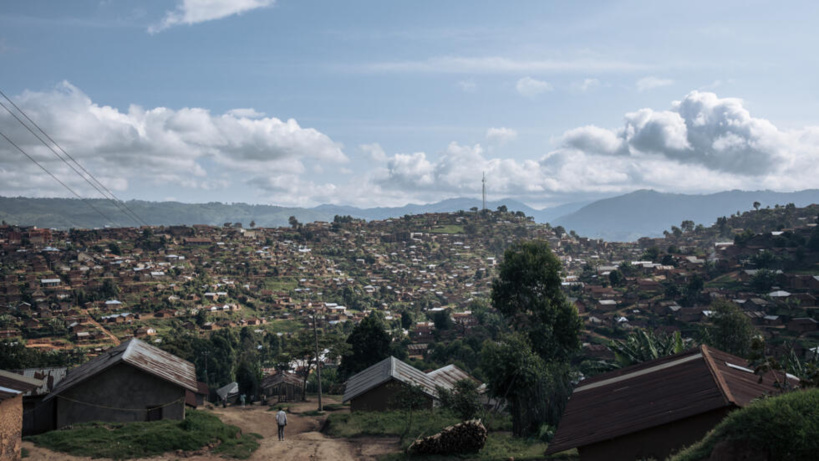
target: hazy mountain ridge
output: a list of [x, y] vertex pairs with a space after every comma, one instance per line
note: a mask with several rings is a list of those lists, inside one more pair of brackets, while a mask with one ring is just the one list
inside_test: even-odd
[[[751, 209], [756, 201], [764, 207], [793, 203], [799, 207], [819, 202], [819, 189], [787, 193], [764, 191], [729, 191], [706, 195], [691, 195], [662, 193], [651, 190], [641, 190], [624, 195], [591, 202], [579, 202], [538, 210], [514, 200], [506, 199], [488, 202], [486, 207], [493, 210], [503, 205], [510, 211], [521, 211], [534, 218], [536, 222], [562, 226], [567, 230], [575, 230], [579, 235], [614, 241], [632, 241], [644, 236], [659, 236], [673, 225], [679, 226], [683, 220], [691, 220], [698, 224], [709, 225], [719, 217]], [[301, 222], [332, 221], [335, 215], [349, 215], [355, 218], [371, 220], [382, 220], [412, 214], [463, 211], [482, 206], [480, 199], [454, 198], [431, 204], [411, 204], [401, 207], [380, 207], [363, 209], [349, 206], [323, 205], [312, 208], [302, 208], [215, 202], [195, 204], [175, 202], [151, 202], [135, 200], [126, 202], [126, 206], [151, 225], [178, 225], [240, 223], [247, 227], [253, 222], [260, 227], [276, 227], [289, 225], [289, 217], [294, 216]], [[110, 202], [100, 199], [85, 201], [63, 198], [50, 198], [0, 197], [0, 218], [10, 224], [35, 226], [47, 228], [91, 228], [107, 226], [136, 226], [140, 224], [129, 219]], [[104, 219], [94, 208], [112, 220]]]
[[679, 226], [684, 219], [708, 226], [714, 223], [717, 218], [752, 209], [754, 202], [759, 202], [762, 208], [792, 203], [800, 207], [819, 202], [819, 190], [814, 189], [788, 193], [768, 191], [728, 191], [705, 195], [693, 195], [662, 193], [651, 190], [642, 190], [616, 197], [600, 200], [586, 206], [575, 212], [556, 219], [552, 224], [562, 226], [567, 230], [575, 230], [579, 235], [611, 241], [632, 241], [642, 237], [655, 237], [660, 236], [673, 225]]

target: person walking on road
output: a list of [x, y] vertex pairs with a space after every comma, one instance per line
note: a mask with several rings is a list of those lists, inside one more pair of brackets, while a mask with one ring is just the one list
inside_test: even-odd
[[284, 441], [284, 429], [287, 423], [287, 416], [284, 410], [280, 408], [280, 411], [276, 415], [276, 419], [278, 427], [278, 437], [279, 441]]

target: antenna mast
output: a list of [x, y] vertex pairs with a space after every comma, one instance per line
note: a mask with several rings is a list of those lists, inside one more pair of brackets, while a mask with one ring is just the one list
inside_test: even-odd
[[486, 209], [486, 189], [485, 172], [483, 173], [482, 182], [482, 210], [485, 211]]

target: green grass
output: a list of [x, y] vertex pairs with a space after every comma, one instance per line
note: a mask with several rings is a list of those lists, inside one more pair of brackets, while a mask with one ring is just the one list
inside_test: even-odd
[[464, 233], [463, 226], [459, 225], [446, 225], [444, 226], [440, 226], [430, 230], [429, 233], [440, 234], [459, 234]]
[[219, 445], [214, 451], [226, 457], [246, 459], [259, 447], [257, 440], [263, 437], [257, 434], [244, 434], [235, 426], [226, 425], [214, 415], [195, 410], [187, 410], [186, 420], [168, 420], [152, 422], [115, 423], [95, 422], [78, 424], [65, 428], [26, 438], [39, 446], [76, 456], [100, 457], [118, 459], [140, 458], [154, 456], [170, 451], [182, 450], [187, 451], [197, 450], [211, 443]]
[[760, 400], [745, 408], [732, 413], [727, 417], [699, 442], [687, 448], [672, 458], [673, 461], [693, 461], [707, 459], [716, 445], [723, 441], [732, 442], [736, 446], [750, 454], [758, 454], [763, 459], [771, 460], [814, 459], [819, 450], [819, 388], [806, 391], [795, 392], [772, 398]]
[[[448, 412], [440, 411], [421, 411], [413, 413], [413, 426], [408, 429], [407, 413], [402, 411], [384, 412], [361, 412], [334, 414], [328, 416], [327, 434], [331, 436], [349, 438], [359, 436], [403, 436], [406, 432], [407, 436], [402, 438], [401, 447], [403, 451], [417, 438], [428, 436], [439, 432], [444, 428], [461, 421]], [[547, 444], [539, 440], [515, 438], [508, 431], [511, 427], [511, 420], [507, 417], [496, 417], [483, 420], [489, 431], [487, 442], [483, 450], [476, 454], [453, 457], [432, 456], [428, 457], [413, 456], [413, 459], [443, 460], [450, 459], [505, 460], [512, 458], [516, 460], [528, 460], [543, 459]], [[395, 461], [406, 459], [407, 455], [403, 453], [396, 453], [380, 458], [386, 461]], [[568, 458], [559, 459], [577, 459], [576, 453], [570, 453]]]

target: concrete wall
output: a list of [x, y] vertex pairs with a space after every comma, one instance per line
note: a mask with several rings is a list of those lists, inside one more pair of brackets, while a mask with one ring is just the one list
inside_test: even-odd
[[[393, 399], [405, 384], [395, 380], [391, 380], [351, 400], [350, 405], [351, 411], [387, 411], [392, 409], [396, 409]], [[428, 409], [432, 409], [433, 405], [433, 398], [427, 397], [426, 401], [422, 408]]]
[[703, 438], [707, 432], [719, 423], [729, 412], [730, 408], [723, 408], [706, 413], [620, 437], [610, 440], [578, 448], [581, 461], [608, 461], [644, 459], [666, 459], [670, 454]]
[[0, 402], [0, 460], [12, 460], [16, 461], [21, 459], [21, 447], [22, 427], [23, 407], [22, 394], [15, 397]]
[[161, 419], [185, 419], [185, 389], [125, 363], [121, 363], [97, 375], [78, 384], [56, 397], [56, 427], [59, 428], [73, 423], [95, 421], [128, 422], [148, 420], [148, 407], [163, 406], [161, 410]]

